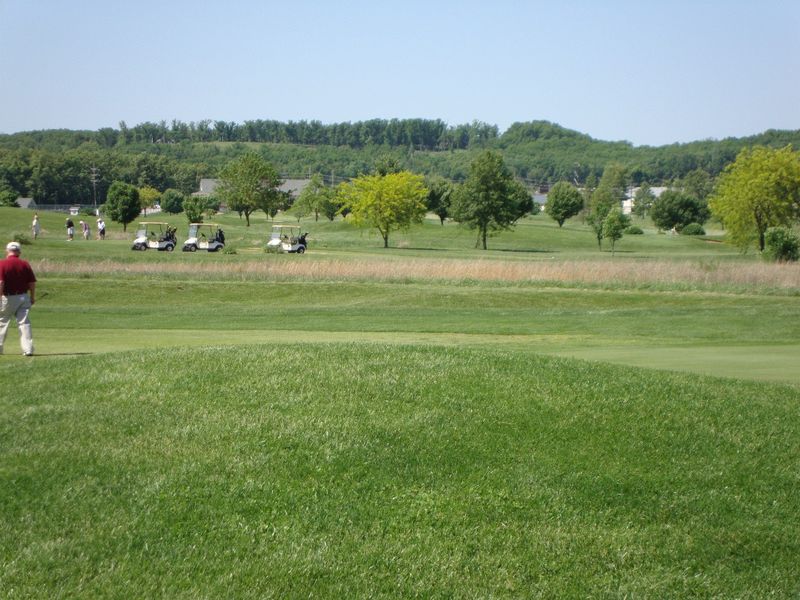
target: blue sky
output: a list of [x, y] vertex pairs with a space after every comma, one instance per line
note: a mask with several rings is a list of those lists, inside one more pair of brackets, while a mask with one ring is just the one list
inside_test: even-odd
[[722, 1], [495, 1], [314, 2], [309, 0], [275, 1], [130, 1], [0, 0], [0, 133], [52, 128], [89, 129], [164, 120], [319, 120], [325, 123], [383, 118], [439, 118], [452, 125], [478, 120], [497, 125], [502, 132], [515, 121], [548, 120], [597, 138], [653, 145], [755, 134], [770, 128], [800, 130], [800, 0]]

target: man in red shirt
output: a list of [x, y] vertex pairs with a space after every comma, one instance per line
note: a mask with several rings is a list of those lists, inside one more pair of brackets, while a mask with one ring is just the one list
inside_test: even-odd
[[6, 247], [6, 258], [0, 262], [0, 354], [3, 354], [3, 345], [9, 324], [13, 315], [16, 319], [20, 333], [20, 341], [23, 354], [30, 357], [33, 353], [33, 345], [31, 329], [29, 318], [29, 311], [35, 300], [35, 288], [36, 278], [30, 265], [27, 261], [20, 259], [21, 247], [17, 242], [10, 242]]

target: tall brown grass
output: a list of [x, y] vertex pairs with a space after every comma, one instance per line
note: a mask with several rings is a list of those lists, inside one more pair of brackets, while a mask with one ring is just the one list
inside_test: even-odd
[[253, 281], [287, 279], [321, 281], [329, 280], [378, 281], [440, 281], [463, 282], [475, 281], [520, 282], [636, 287], [663, 286], [685, 288], [732, 288], [750, 290], [800, 290], [800, 264], [790, 264], [651, 261], [629, 262], [612, 260], [596, 261], [513, 262], [492, 260], [449, 260], [433, 259], [385, 260], [377, 258], [340, 260], [321, 258], [312, 260], [293, 256], [294, 260], [248, 260], [244, 261], [194, 264], [190, 262], [177, 262], [170, 264], [130, 263], [115, 261], [59, 263], [41, 259], [35, 266], [38, 273], [86, 276], [174, 276], [193, 279], [215, 279]]

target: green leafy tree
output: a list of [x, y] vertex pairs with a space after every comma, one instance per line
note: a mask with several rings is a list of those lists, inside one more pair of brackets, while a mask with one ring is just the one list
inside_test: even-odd
[[372, 175], [362, 176], [338, 187], [343, 209], [349, 210], [355, 224], [377, 228], [384, 241], [384, 248], [388, 247], [390, 231], [409, 227], [413, 223], [422, 222], [426, 211], [425, 200], [429, 191], [425, 188], [423, 177], [406, 171], [383, 175]]
[[161, 200], [161, 207], [164, 212], [172, 214], [177, 214], [183, 211], [184, 194], [178, 190], [170, 188], [163, 192]]
[[626, 197], [626, 193], [630, 179], [628, 171], [626, 167], [620, 163], [611, 163], [605, 167], [604, 171], [599, 183], [598, 188], [602, 187], [607, 189], [612, 192], [616, 200], [621, 203]]
[[141, 211], [141, 207], [138, 189], [133, 185], [119, 181], [114, 181], [111, 185], [108, 191], [106, 203], [104, 205], [104, 212], [114, 221], [123, 224], [123, 231], [127, 231], [127, 224], [135, 220]]
[[449, 211], [451, 203], [451, 198], [453, 191], [453, 187], [452, 183], [443, 177], [435, 175], [426, 178], [426, 185], [429, 191], [427, 199], [427, 210], [437, 215], [442, 226], [449, 215]]
[[4, 181], [0, 179], [0, 206], [9, 207], [18, 207], [17, 199], [19, 194], [15, 191]]
[[709, 201], [710, 209], [723, 223], [732, 242], [744, 251], [756, 240], [760, 251], [765, 249], [765, 233], [769, 227], [789, 226], [797, 217], [800, 206], [800, 157], [788, 146], [778, 150], [762, 147], [757, 147], [741, 150], [734, 163], [728, 166], [718, 179], [716, 188]]
[[649, 213], [656, 198], [650, 187], [647, 183], [643, 183], [635, 193], [634, 198], [632, 212], [637, 216], [644, 219]]
[[313, 175], [308, 185], [302, 191], [297, 199], [292, 206], [292, 211], [298, 218], [312, 214], [315, 216], [315, 221], [318, 221], [320, 213], [325, 213], [326, 204], [330, 198], [330, 188], [325, 186], [321, 175], [317, 173]]
[[674, 227], [677, 231], [681, 231], [683, 227], [691, 223], [704, 224], [710, 216], [707, 203], [685, 193], [675, 190], [666, 190], [653, 204], [650, 213], [653, 222], [660, 230], [668, 230]]
[[696, 169], [691, 171], [677, 181], [676, 187], [687, 194], [696, 198], [702, 201], [706, 200], [713, 190], [714, 184], [714, 179], [708, 172], [702, 169]]
[[604, 238], [610, 240], [611, 244], [612, 256], [614, 255], [616, 242], [622, 238], [626, 229], [630, 224], [630, 219], [627, 215], [623, 214], [620, 208], [614, 207], [607, 214], [603, 222], [603, 232]]
[[547, 197], [547, 202], [545, 206], [545, 212], [562, 227], [564, 222], [568, 219], [578, 214], [583, 208], [583, 197], [579, 191], [571, 184], [565, 181], [560, 181], [553, 186], [550, 190]]
[[592, 229], [595, 235], [598, 244], [598, 248], [602, 249], [602, 241], [605, 236], [604, 226], [606, 217], [612, 209], [619, 207], [620, 202], [616, 193], [611, 187], [601, 185], [592, 193], [589, 208], [589, 212], [586, 220]]
[[399, 173], [402, 170], [398, 160], [394, 157], [389, 155], [381, 155], [376, 161], [374, 170], [375, 174], [382, 176]]
[[485, 251], [487, 247], [487, 238], [490, 232], [511, 229], [516, 221], [523, 216], [525, 209], [530, 206], [530, 195], [525, 188], [514, 179], [499, 152], [486, 151], [471, 163], [469, 176], [463, 184], [456, 189], [451, 206], [451, 216], [457, 221], [478, 230], [479, 242]]
[[582, 215], [584, 222], [585, 222], [590, 212], [592, 196], [597, 187], [598, 181], [596, 176], [594, 173], [590, 172], [585, 179], [584, 184], [580, 191], [583, 198], [583, 208], [580, 214]]
[[325, 187], [325, 198], [322, 205], [322, 212], [329, 221], [334, 221], [338, 214], [345, 214], [342, 208], [341, 201], [336, 189], [331, 187]]
[[217, 190], [221, 200], [226, 203], [229, 209], [245, 216], [247, 226], [250, 227], [250, 214], [259, 209], [270, 215], [273, 211], [277, 212], [280, 201], [278, 187], [282, 182], [273, 166], [259, 155], [253, 152], [247, 152], [236, 159], [226, 164], [220, 172], [220, 184]]

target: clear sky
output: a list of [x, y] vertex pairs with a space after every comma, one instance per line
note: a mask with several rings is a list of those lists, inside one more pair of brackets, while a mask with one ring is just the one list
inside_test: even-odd
[[515, 121], [548, 120], [597, 138], [653, 145], [754, 134], [769, 129], [800, 129], [800, 0], [566, 0], [562, 1], [464, 0], [345, 1], [167, 0], [0, 0], [0, 133], [54, 128], [91, 129], [160, 120], [317, 120], [327, 123], [384, 118], [440, 118], [451, 126], [476, 120], [498, 125], [502, 132]]

